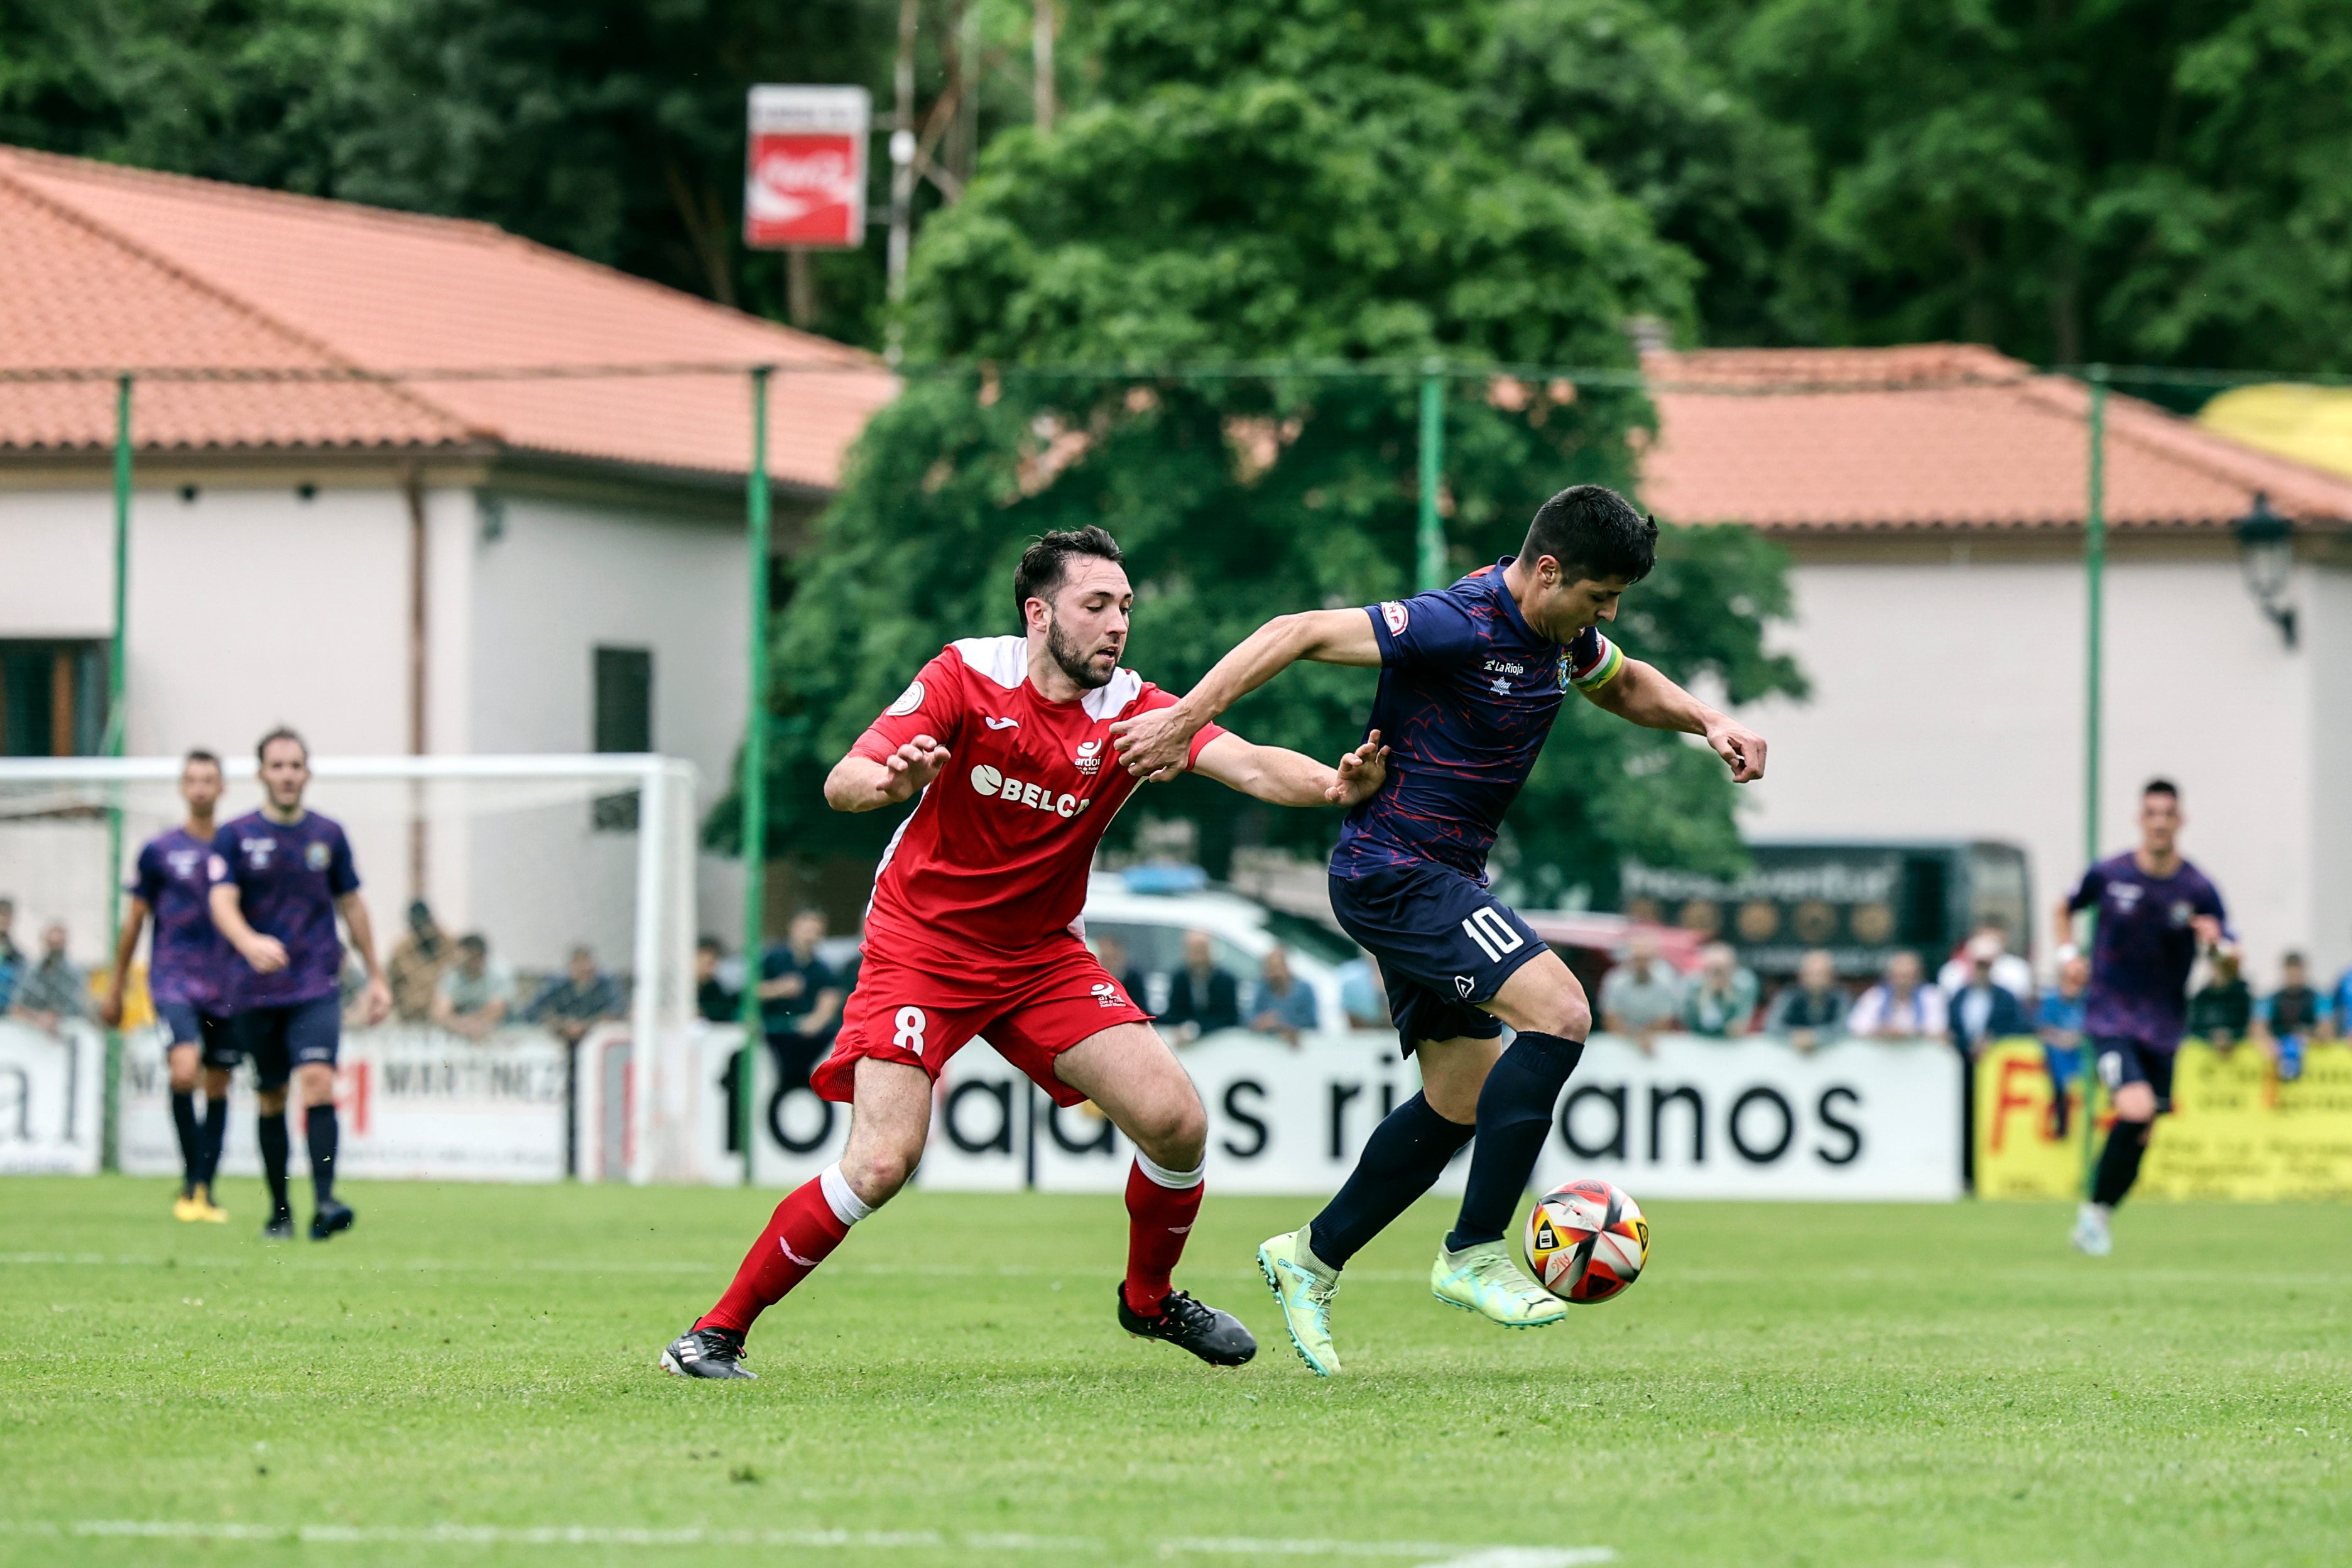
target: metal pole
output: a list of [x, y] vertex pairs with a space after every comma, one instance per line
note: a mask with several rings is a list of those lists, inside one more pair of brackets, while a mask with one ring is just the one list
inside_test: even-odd
[[751, 372], [752, 453], [747, 496], [750, 587], [747, 712], [740, 790], [745, 893], [742, 949], [744, 974], [740, 1010], [745, 1039], [737, 1065], [737, 1130], [746, 1186], [751, 1184], [754, 1116], [755, 1052], [762, 1042], [758, 987], [764, 935], [766, 837], [765, 783], [767, 770], [770, 583], [772, 523], [767, 448], [770, 367], [758, 367]]
[[[132, 377], [128, 373], [118, 377], [114, 451], [113, 620], [108, 669], [108, 716], [104, 739], [105, 754], [115, 758], [123, 755], [126, 731], [127, 588], [133, 456], [131, 441]], [[122, 1041], [119, 1027], [106, 1031], [101, 1093], [100, 1152], [102, 1168], [110, 1172], [120, 1169], [119, 1121]], [[123, 817], [119, 783], [111, 787], [108, 816], [108, 952], [113, 952], [120, 940], [122, 913]]]
[[[916, 176], [914, 165], [917, 140], [914, 129], [915, 53], [918, 30], [918, 0], [901, 0], [894, 74], [894, 110], [888, 149], [892, 164], [889, 219], [886, 257], [887, 298], [895, 306], [903, 297], [911, 241], [911, 209]], [[887, 326], [886, 359], [895, 364], [899, 358], [902, 324], [894, 313]]]
[[[2095, 364], [2088, 367], [2087, 467], [2084, 561], [2086, 595], [2084, 848], [2086, 865], [2099, 858], [2103, 705], [2104, 582], [2106, 529], [2104, 506], [2105, 410], [2108, 369]], [[2089, 1196], [2095, 1164], [2094, 1050], [2087, 1036], [2080, 1048], [2082, 1066], [2082, 1157], [2084, 1196]], [[2096, 909], [2089, 911], [2085, 940], [2095, 940]]]
[[1420, 390], [1419, 473], [1419, 514], [1417, 534], [1417, 590], [1433, 593], [1447, 584], [1446, 543], [1438, 507], [1439, 492], [1444, 474], [1444, 392], [1441, 361], [1427, 361]]

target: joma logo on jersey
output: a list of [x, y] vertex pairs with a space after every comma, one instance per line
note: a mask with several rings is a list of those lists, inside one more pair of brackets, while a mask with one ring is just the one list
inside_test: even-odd
[[998, 798], [1008, 805], [1045, 811], [1067, 819], [1085, 810], [1089, 802], [1066, 793], [1056, 795], [1034, 782], [1008, 778], [994, 767], [982, 764], [971, 768], [969, 777], [972, 787], [980, 795]]

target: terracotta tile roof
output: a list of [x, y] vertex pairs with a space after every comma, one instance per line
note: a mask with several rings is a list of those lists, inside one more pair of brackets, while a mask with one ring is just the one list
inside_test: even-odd
[[[770, 459], [777, 479], [828, 489], [837, 481], [843, 451], [897, 384], [872, 356], [578, 259], [478, 223], [403, 214], [0, 147], [0, 368], [86, 366], [462, 370], [657, 363], [799, 364], [776, 375], [771, 393]], [[666, 468], [740, 473], [749, 466], [750, 405], [743, 376], [690, 374], [562, 379], [268, 384], [145, 382], [137, 389], [134, 428], [142, 447], [404, 447], [475, 442]], [[113, 387], [109, 384], [0, 383], [0, 450], [91, 448], [111, 443]]]
[[[1892, 349], [1704, 351], [1644, 356], [1661, 426], [1642, 460], [1643, 497], [1661, 517], [1682, 522], [1738, 521], [1783, 530], [2079, 528], [2085, 514], [2088, 391], [2077, 381], [2043, 374], [1983, 346], [1927, 343]], [[2278, 510], [2310, 523], [2352, 521], [2352, 481], [2252, 447], [2137, 399], [2111, 394], [2107, 405], [2105, 513], [2113, 527], [2227, 527], [2263, 490]]]

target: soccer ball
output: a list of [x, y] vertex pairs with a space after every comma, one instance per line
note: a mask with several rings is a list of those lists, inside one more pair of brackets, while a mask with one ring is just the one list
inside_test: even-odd
[[1533, 1277], [1549, 1291], [1571, 1303], [1590, 1304], [1612, 1299], [1632, 1285], [1645, 1267], [1650, 1228], [1632, 1197], [1605, 1181], [1587, 1179], [1559, 1186], [1538, 1201], [1528, 1217], [1524, 1237], [1525, 1255]]

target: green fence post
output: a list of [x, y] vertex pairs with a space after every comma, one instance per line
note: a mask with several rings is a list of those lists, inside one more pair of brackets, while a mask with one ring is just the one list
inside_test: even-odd
[[[133, 458], [131, 439], [132, 375], [118, 376], [113, 471], [114, 513], [113, 620], [108, 667], [108, 714], [103, 748], [107, 756], [120, 758], [124, 752], [127, 721], [126, 704], [127, 586]], [[101, 1096], [100, 1157], [102, 1169], [112, 1172], [120, 1169], [119, 1121], [122, 1042], [120, 1027], [106, 1031]], [[108, 814], [108, 952], [111, 955], [120, 941], [122, 913], [123, 817], [121, 783], [110, 786]]]
[[752, 451], [747, 494], [750, 592], [747, 712], [741, 780], [741, 840], [745, 876], [742, 952], [744, 973], [740, 1014], [745, 1034], [737, 1066], [737, 1130], [746, 1187], [752, 1184], [755, 1052], [761, 1040], [758, 987], [764, 934], [768, 702], [768, 624], [770, 616], [771, 497], [768, 471], [768, 394], [772, 367], [761, 366], [751, 371]]
[[1437, 504], [1444, 474], [1444, 394], [1442, 361], [1427, 360], [1420, 389], [1419, 467], [1419, 510], [1417, 534], [1417, 589], [1422, 592], [1438, 591], [1447, 585], [1446, 543]]
[[[2095, 863], [2099, 856], [2103, 703], [2103, 629], [2106, 525], [2104, 508], [2105, 426], [2108, 374], [2105, 365], [2088, 367], [2087, 467], [2084, 560], [2086, 610], [2084, 830], [2085, 864]], [[2090, 1196], [2095, 1166], [2095, 1104], [2096, 1083], [2093, 1047], [2086, 1034], [2080, 1049], [2082, 1067], [2082, 1154], [2084, 1194]], [[2090, 911], [2085, 930], [2085, 940], [2095, 940], [2097, 910]]]

